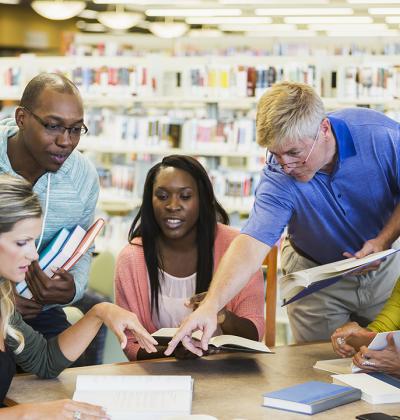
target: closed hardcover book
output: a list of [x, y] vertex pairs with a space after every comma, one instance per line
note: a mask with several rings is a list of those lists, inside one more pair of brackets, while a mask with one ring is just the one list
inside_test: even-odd
[[357, 373], [337, 375], [332, 375], [333, 381], [335, 384], [348, 385], [360, 389], [362, 393], [361, 398], [365, 401], [371, 404], [400, 403], [400, 380], [390, 375], [379, 372], [374, 372], [372, 373]]
[[48, 245], [44, 248], [42, 252], [40, 252], [39, 259], [39, 265], [42, 270], [48, 265], [57, 254], [63, 246], [67, 239], [70, 235], [70, 231], [66, 228], [62, 228], [53, 238]]
[[288, 411], [297, 412], [307, 414], [314, 414], [361, 399], [361, 393], [359, 389], [354, 388], [347, 386], [336, 385], [318, 381], [311, 381], [264, 394], [264, 401], [263, 405], [267, 407], [282, 409]]
[[104, 226], [105, 222], [103, 219], [99, 218], [89, 229], [84, 236], [79, 244], [74, 251], [70, 257], [61, 267], [67, 271], [73, 267], [78, 261], [88, 250], [94, 241], [97, 236]]
[[54, 275], [53, 268], [57, 269], [63, 266], [65, 263], [71, 256], [74, 252], [76, 248], [82, 240], [86, 233], [85, 229], [78, 225], [73, 229], [68, 239], [65, 242], [62, 248], [56, 256], [52, 260], [43, 271], [48, 277], [52, 277]]
[[[41, 269], [43, 270], [54, 258], [63, 246], [70, 234], [70, 230], [63, 228], [57, 233], [46, 247], [40, 253], [38, 262]], [[16, 289], [20, 296], [30, 299], [33, 297], [31, 291], [30, 291], [26, 282], [24, 281], [17, 284]]]

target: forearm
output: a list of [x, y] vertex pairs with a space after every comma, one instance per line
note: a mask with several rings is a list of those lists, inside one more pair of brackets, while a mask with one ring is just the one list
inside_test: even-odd
[[207, 295], [202, 304], [207, 305], [217, 311], [221, 309], [240, 292], [257, 270], [259, 270], [266, 255], [270, 250], [269, 246], [247, 235], [240, 234], [232, 243], [222, 259], [212, 281]]
[[83, 318], [63, 332], [58, 337], [58, 342], [60, 349], [66, 358], [71, 361], [75, 361], [83, 352], [88, 346], [96, 335], [102, 324], [101, 310], [106, 303], [101, 303], [92, 307]]
[[225, 317], [224, 321], [220, 326], [222, 330], [223, 334], [234, 335], [253, 340], [258, 341], [259, 339], [258, 332], [256, 327], [252, 321], [246, 318], [238, 316], [232, 312], [227, 310], [225, 313]]
[[[0, 420], [21, 420], [28, 419], [32, 418], [32, 406], [21, 405], [17, 405], [15, 406], [3, 408], [0, 408]], [[27, 409], [29, 406], [31, 410], [30, 412], [31, 416], [29, 414]]]

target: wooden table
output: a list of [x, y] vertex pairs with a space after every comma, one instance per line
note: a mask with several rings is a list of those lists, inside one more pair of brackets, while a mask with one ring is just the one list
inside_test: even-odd
[[[193, 414], [210, 414], [221, 420], [297, 419], [308, 418], [303, 415], [262, 407], [262, 393], [311, 380], [331, 381], [329, 373], [313, 369], [313, 364], [318, 360], [336, 358], [329, 343], [277, 347], [274, 354], [253, 354], [241, 353], [219, 354], [200, 359], [180, 361], [173, 359], [114, 364], [67, 369], [57, 379], [41, 380], [31, 375], [15, 376], [7, 397], [9, 404], [45, 401], [72, 397], [75, 387], [76, 376], [80, 374], [123, 375], [191, 375], [194, 379]], [[357, 414], [382, 411], [388, 414], [400, 414], [400, 404], [371, 405], [363, 401], [359, 401], [314, 415], [312, 419], [330, 419], [345, 420], [354, 419]]]

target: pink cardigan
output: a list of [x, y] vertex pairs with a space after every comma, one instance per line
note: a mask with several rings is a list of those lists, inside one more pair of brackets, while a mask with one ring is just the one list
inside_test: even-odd
[[[150, 305], [150, 291], [148, 281], [148, 274], [140, 238], [135, 238], [132, 244], [126, 245], [119, 255], [117, 260], [115, 278], [115, 298], [118, 305], [136, 314], [144, 327], [151, 333], [157, 330], [151, 318]], [[263, 276], [260, 269], [250, 280], [238, 295], [227, 304], [226, 308], [240, 317], [246, 318], [252, 321], [256, 327], [260, 340], [264, 334], [264, 285]], [[215, 271], [223, 255], [232, 241], [240, 232], [226, 225], [218, 224], [214, 248], [214, 271]], [[129, 360], [136, 360], [139, 347], [132, 334], [128, 333], [128, 342], [124, 351]]]

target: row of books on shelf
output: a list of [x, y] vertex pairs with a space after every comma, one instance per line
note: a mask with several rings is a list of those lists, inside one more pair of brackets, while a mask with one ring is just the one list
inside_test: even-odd
[[[40, 69], [40, 63], [37, 71], [58, 71], [70, 78], [80, 89], [83, 94], [90, 95], [100, 95], [117, 94], [125, 96], [141, 96], [145, 97], [172, 96], [183, 96], [199, 98], [218, 97], [228, 98], [233, 97], [259, 97], [268, 87], [277, 82], [284, 80], [289, 80], [307, 83], [319, 89], [320, 83], [315, 65], [310, 64], [294, 63], [281, 66], [261, 65], [254, 66], [248, 65], [213, 64], [195, 65], [181, 69], [173, 70], [163, 69], [163, 66], [145, 65], [117, 66], [113, 65], [93, 66], [87, 67], [81, 66], [75, 67], [59, 65], [55, 63], [50, 70], [47, 63], [45, 69]], [[23, 80], [21, 69], [17, 66], [1, 68], [3, 85], [6, 87], [21, 86], [28, 81]]]
[[396, 98], [400, 97], [400, 66], [377, 66], [368, 65], [364, 66], [347, 66], [339, 69], [337, 77], [338, 84], [337, 88], [338, 96], [345, 98]]
[[[337, 55], [352, 56], [364, 54], [383, 55], [400, 54], [400, 43], [395, 41], [378, 43], [371, 43], [368, 39], [364, 42], [356, 41], [336, 43], [325, 45], [314, 45], [309, 42], [302, 42], [301, 40], [273, 41], [267, 43], [265, 37], [258, 40], [263, 45], [256, 45], [256, 40], [246, 45], [241, 45], [233, 40], [230, 45], [225, 46], [212, 42], [198, 46], [195, 39], [187, 37], [181, 39], [179, 43], [171, 45], [163, 45], [159, 42], [158, 52], [170, 56], [201, 56], [208, 55], [231, 56], [243, 55], [254, 56], [285, 56], [292, 55], [304, 56]], [[142, 56], [149, 53], [144, 42], [141, 45], [139, 36], [132, 36], [131, 42], [125, 36], [122, 41], [116, 37], [98, 41], [98, 37], [80, 34], [79, 40], [73, 40], [69, 43], [66, 54], [73, 56]], [[152, 45], [151, 54], [158, 50]]]
[[218, 64], [197, 65], [178, 70], [164, 70], [150, 66], [141, 65], [126, 67], [103, 66], [99, 67], [78, 67], [71, 70], [68, 75], [79, 86], [83, 93], [92, 94], [101, 94], [120, 93], [125, 95], [140, 96], [191, 96], [203, 98], [220, 96], [225, 97], [259, 97], [267, 88], [280, 81], [289, 80], [303, 82], [319, 88], [319, 83], [315, 66], [311, 65], [294, 63], [286, 66], [257, 66]]
[[255, 127], [255, 119], [247, 117], [230, 117], [226, 119], [202, 118], [192, 118], [184, 120], [178, 120], [165, 115], [131, 115], [120, 112], [115, 113], [105, 108], [91, 108], [86, 113], [86, 120], [90, 135], [90, 142], [102, 141], [102, 145], [108, 141], [111, 149], [116, 140], [140, 147], [147, 147], [156, 146], [164, 148], [170, 147], [203, 151], [211, 147], [220, 151], [259, 151], [260, 147], [256, 144]]

